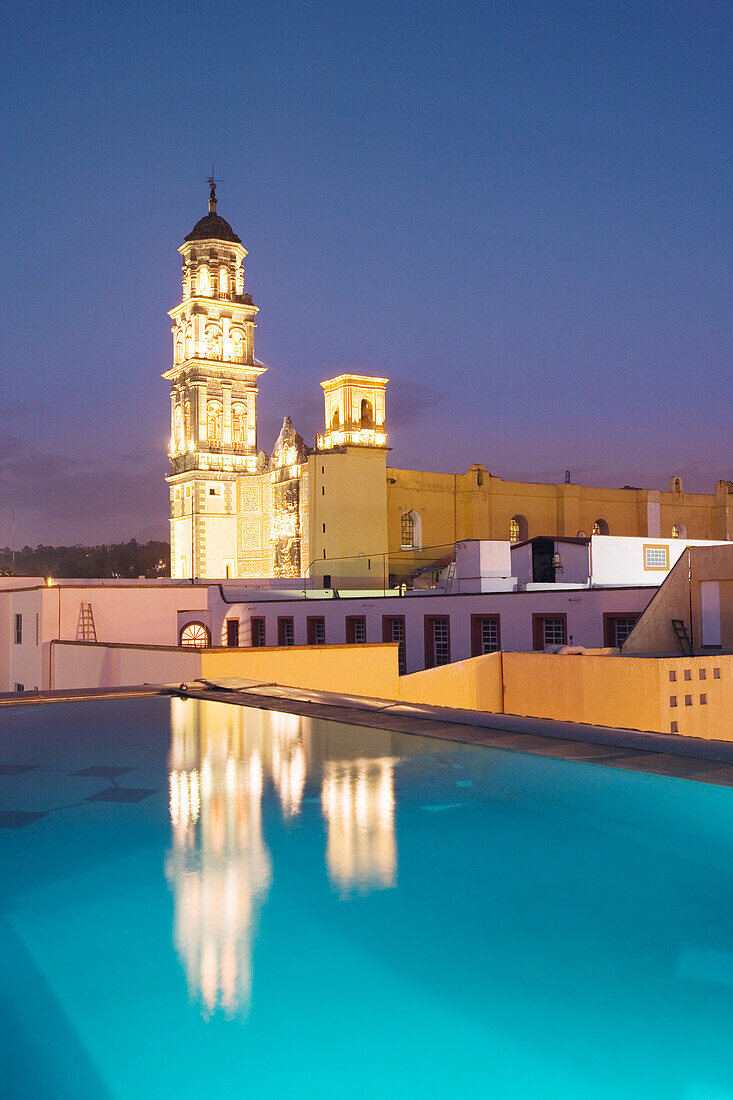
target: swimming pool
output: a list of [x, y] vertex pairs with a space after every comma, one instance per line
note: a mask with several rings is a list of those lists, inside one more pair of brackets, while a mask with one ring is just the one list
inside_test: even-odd
[[733, 791], [728, 788], [428, 739], [209, 701], [155, 697], [7, 708], [0, 710], [0, 855], [2, 870], [1, 1091], [13, 1097], [641, 1097], [719, 1100], [733, 1095]]

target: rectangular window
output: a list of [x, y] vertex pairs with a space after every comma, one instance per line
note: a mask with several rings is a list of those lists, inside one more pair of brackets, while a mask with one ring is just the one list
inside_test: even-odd
[[672, 707], [677, 707], [677, 696], [672, 695], [674, 696], [670, 696], [669, 703], [671, 708]]
[[307, 645], [325, 645], [325, 619], [322, 617], [307, 617]]
[[644, 544], [643, 549], [645, 570], [669, 570], [669, 547], [664, 545]]
[[25, 688], [23, 683], [16, 683], [15, 686], [15, 691], [18, 692], [24, 692]]
[[699, 699], [701, 705], [707, 705], [707, 694], [705, 693], [701, 693]]
[[500, 647], [500, 620], [498, 616], [485, 616], [471, 615], [471, 656], [477, 656], [498, 651]]
[[234, 618], [226, 618], [226, 631], [227, 641], [226, 643], [228, 647], [239, 647], [239, 620]]
[[678, 733], [678, 721], [674, 721], [670, 723], [670, 732], [673, 733]]
[[692, 706], [692, 696], [690, 695], [685, 695], [685, 705], [688, 706]]
[[265, 617], [254, 617], [250, 620], [251, 624], [251, 643], [253, 647], [265, 647], [266, 643], [265, 626]]
[[706, 679], [706, 670], [704, 667], [700, 667], [699, 670], [699, 679], [702, 680]]
[[348, 616], [346, 619], [346, 642], [349, 644], [361, 644], [366, 643], [366, 618], [363, 616]]
[[14, 638], [15, 644], [22, 644], [22, 635], [23, 631], [22, 626], [22, 614], [15, 614], [14, 621], [15, 624], [14, 629]]
[[448, 664], [450, 660], [449, 618], [445, 616], [425, 616], [425, 664], [426, 668], [436, 667]]
[[604, 646], [620, 648], [629, 636], [639, 618], [638, 614], [631, 613], [627, 614], [610, 614], [606, 613], [603, 618], [604, 626]]
[[567, 618], [565, 614], [548, 616], [542, 615], [533, 615], [533, 648], [540, 651], [551, 646], [561, 646], [567, 644]]
[[405, 620], [404, 616], [383, 616], [383, 641], [386, 642], [398, 643], [398, 671], [400, 675], [404, 675], [406, 671], [406, 665]]
[[692, 670], [688, 669], [684, 669], [684, 680], [689, 682], [692, 678]]
[[278, 617], [278, 646], [294, 646], [294, 629], [292, 617]]

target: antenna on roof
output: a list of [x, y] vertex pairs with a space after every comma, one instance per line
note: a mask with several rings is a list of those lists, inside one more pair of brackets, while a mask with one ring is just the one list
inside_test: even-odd
[[209, 184], [210, 188], [209, 203], [209, 213], [216, 213], [216, 206], [217, 202], [216, 197], [216, 184], [223, 181], [215, 178], [214, 167], [212, 164], [211, 175], [205, 179]]

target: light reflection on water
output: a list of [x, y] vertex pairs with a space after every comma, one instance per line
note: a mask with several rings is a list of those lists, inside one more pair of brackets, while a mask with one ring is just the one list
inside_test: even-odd
[[172, 698], [171, 703], [172, 741], [169, 762], [169, 794], [172, 843], [166, 863], [166, 875], [174, 897], [173, 943], [185, 971], [190, 997], [200, 1003], [205, 1018], [220, 1009], [229, 1017], [248, 1013], [252, 994], [252, 954], [259, 912], [268, 894], [273, 876], [272, 859], [262, 832], [262, 799], [270, 784], [275, 791], [283, 820], [291, 822], [298, 818], [309, 782], [320, 801], [325, 827], [325, 867], [333, 887], [343, 896], [396, 886], [397, 856], [394, 815], [394, 767], [399, 758], [381, 751], [379, 734], [375, 734], [374, 756], [366, 755], [362, 742], [350, 757], [342, 735], [333, 749], [322, 724], [300, 716], [225, 705], [217, 702]]

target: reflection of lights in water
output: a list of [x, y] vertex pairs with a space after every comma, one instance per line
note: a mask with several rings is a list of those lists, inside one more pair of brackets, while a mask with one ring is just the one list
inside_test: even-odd
[[393, 759], [382, 758], [341, 763], [325, 762], [321, 796], [323, 812], [328, 822], [328, 836], [326, 858], [329, 874], [333, 882], [343, 888], [354, 887], [361, 890], [371, 887], [391, 887], [396, 881], [397, 858], [394, 825], [394, 810]]
[[272, 775], [274, 784], [279, 796], [283, 812], [286, 817], [296, 816], [300, 811], [307, 775], [307, 762], [301, 736], [301, 716], [282, 714], [273, 714], [273, 725], [271, 734], [272, 746]]
[[[171, 699], [172, 738], [169, 771], [169, 790], [172, 845], [166, 868], [174, 899], [174, 944], [183, 966], [191, 996], [200, 1002], [207, 1018], [219, 1008], [228, 1016], [246, 1013], [252, 997], [251, 957], [257, 916], [272, 880], [271, 858], [262, 835], [261, 803], [267, 781], [272, 781], [284, 818], [292, 821], [301, 812], [308, 776], [331, 751], [327, 736], [316, 737], [301, 717], [200, 700]], [[323, 762], [321, 802], [328, 829], [326, 860], [330, 879], [338, 889], [362, 891], [395, 885], [397, 861], [395, 834], [393, 769], [397, 758], [387, 756]]]
[[[209, 716], [198, 707], [176, 715], [182, 722], [174, 722], [169, 783], [173, 843], [166, 870], [175, 898], [174, 943], [183, 964], [191, 994], [201, 1001], [206, 1017], [220, 1007], [229, 1017], [248, 1010], [251, 997], [251, 944], [257, 910], [271, 882], [271, 861], [261, 833], [262, 760], [260, 744], [246, 741], [241, 732], [204, 719]], [[221, 716], [220, 712], [209, 712], [212, 718]]]

